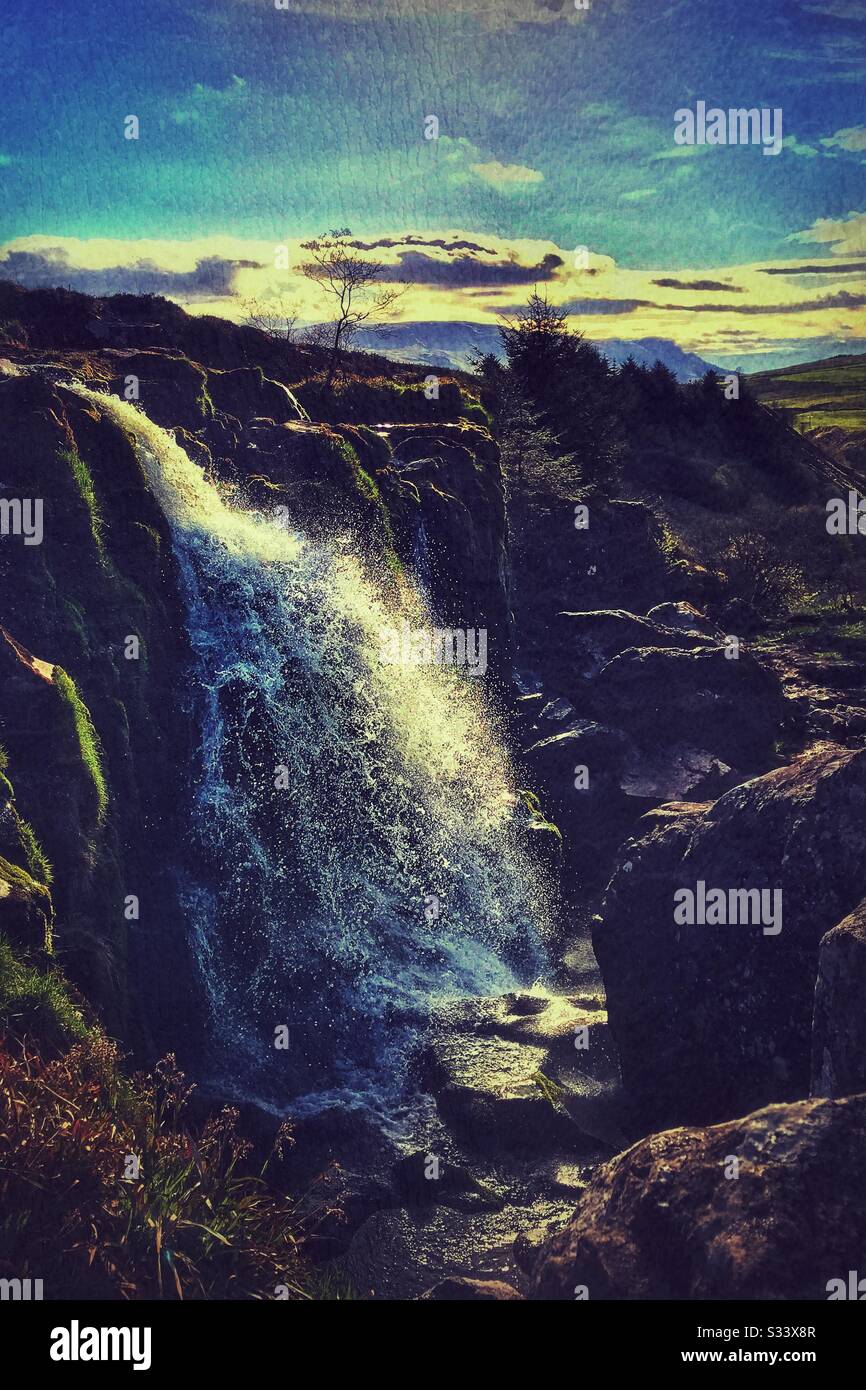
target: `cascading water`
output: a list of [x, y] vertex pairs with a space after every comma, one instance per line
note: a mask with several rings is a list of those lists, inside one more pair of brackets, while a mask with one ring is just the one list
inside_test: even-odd
[[[434, 1002], [447, 996], [501, 993], [536, 978], [543, 958], [537, 931], [545, 913], [545, 892], [525, 852], [507, 760], [471, 680], [441, 667], [382, 664], [380, 633], [408, 616], [419, 626], [420, 601], [407, 598], [406, 613], [387, 606], [356, 558], [335, 546], [307, 543], [260, 515], [232, 507], [170, 435], [131, 404], [75, 385], [74, 389], [135, 436], [141, 463], [169, 520], [182, 577], [193, 657], [192, 700], [201, 731], [200, 762], [192, 777], [191, 844], [178, 866], [194, 953], [213, 1021], [209, 1066], [226, 1089], [298, 1111], [354, 1098], [382, 1109], [399, 1090], [404, 1061]], [[289, 1049], [275, 1049], [275, 1028], [288, 1027]]]

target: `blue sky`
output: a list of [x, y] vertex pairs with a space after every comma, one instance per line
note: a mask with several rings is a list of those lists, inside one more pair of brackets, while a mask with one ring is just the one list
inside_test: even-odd
[[[865, 252], [866, 160], [862, 96], [866, 71], [865, 0], [715, 0], [592, 0], [585, 15], [568, 0], [281, 0], [170, 0], [0, 0], [6, 91], [0, 111], [0, 250], [30, 251], [32, 263], [15, 262], [20, 279], [35, 274], [33, 257], [57, 246], [70, 265], [95, 270], [93, 239], [117, 242], [117, 263], [140, 263], [139, 239], [148, 239], [147, 264], [179, 266], [177, 244], [250, 246], [249, 260], [259, 264], [262, 244], [296, 240], [338, 224], [365, 238], [459, 232], [521, 262], [583, 244], [617, 268], [618, 292], [605, 291], [604, 332], [621, 337], [658, 329], [664, 305], [648, 274], [730, 268], [739, 295], [774, 288], [765, 305], [819, 304], [804, 311], [757, 312], [764, 336], [858, 338], [865, 331], [852, 277], [840, 262]], [[785, 146], [777, 158], [752, 147], [675, 147], [674, 112], [701, 99], [712, 105], [782, 108]], [[799, 260], [812, 265], [832, 258], [836, 280], [807, 270], [798, 284], [748, 269]], [[426, 318], [457, 313], [452, 287], [428, 288]], [[702, 291], [681, 305], [691, 342], [721, 323], [697, 326]], [[496, 307], [474, 291], [463, 295], [460, 316], [479, 318]], [[843, 297], [840, 314], [821, 308], [816, 289]], [[128, 114], [140, 117], [139, 140], [122, 138]], [[437, 115], [440, 139], [424, 140], [424, 120]], [[587, 302], [562, 276], [562, 300]], [[645, 301], [618, 314], [615, 304]], [[820, 230], [843, 227], [835, 241]], [[725, 320], [736, 332], [742, 314]]]

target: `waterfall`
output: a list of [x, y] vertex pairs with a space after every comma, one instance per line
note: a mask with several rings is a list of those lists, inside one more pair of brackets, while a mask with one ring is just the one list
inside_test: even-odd
[[[406, 1058], [435, 1001], [452, 996], [498, 993], [535, 980], [541, 967], [545, 891], [525, 850], [520, 811], [505, 753], [474, 680], [440, 667], [382, 664], [380, 632], [424, 613], [418, 595], [387, 603], [357, 557], [339, 544], [311, 543], [262, 515], [232, 505], [167, 432], [131, 404], [75, 384], [72, 388], [132, 435], [149, 482], [167, 517], [180, 570], [193, 663], [189, 700], [200, 734], [198, 764], [191, 772], [190, 843], [178, 849], [179, 889], [212, 1023], [208, 1067], [227, 1090], [300, 1111], [339, 1100], [387, 1107], [387, 1097], [398, 1094]], [[276, 1029], [288, 1029], [288, 1048], [275, 1048]]]

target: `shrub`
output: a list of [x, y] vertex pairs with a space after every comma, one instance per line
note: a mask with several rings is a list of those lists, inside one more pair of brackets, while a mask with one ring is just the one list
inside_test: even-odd
[[26, 327], [17, 320], [0, 321], [0, 347], [15, 347], [24, 349], [29, 346], [29, 335]]
[[115, 1046], [96, 1032], [56, 1059], [47, 1062], [20, 1044], [0, 1050], [0, 1272], [7, 1276], [43, 1278], [47, 1298], [272, 1298], [282, 1285], [291, 1299], [312, 1296], [302, 1280], [299, 1246], [304, 1226], [319, 1215], [314, 1204], [295, 1201], [273, 1190], [266, 1181], [269, 1162], [291, 1138], [283, 1127], [272, 1152], [257, 1174], [243, 1171], [251, 1146], [237, 1134], [237, 1112], [227, 1108], [195, 1130], [184, 1125], [183, 1114], [191, 1090], [169, 1056], [148, 1076], [126, 1080], [120, 1072]]
[[756, 614], [766, 618], [783, 616], [806, 603], [811, 598], [802, 569], [788, 560], [777, 546], [764, 536], [754, 532], [747, 532], [733, 538], [719, 557], [719, 565], [727, 576], [732, 596], [744, 600]]

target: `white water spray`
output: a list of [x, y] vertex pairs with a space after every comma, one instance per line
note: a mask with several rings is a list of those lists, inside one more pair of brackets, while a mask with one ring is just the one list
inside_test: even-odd
[[[192, 701], [201, 732], [199, 765], [192, 775], [191, 844], [181, 868], [193, 949], [212, 1018], [212, 1065], [234, 1090], [291, 1102], [296, 1109], [354, 1095], [377, 1104], [397, 1090], [409, 1047], [437, 998], [498, 993], [533, 979], [542, 963], [537, 934], [546, 910], [544, 891], [528, 858], [507, 760], [472, 682], [439, 667], [382, 664], [379, 633], [408, 617], [418, 625], [421, 600], [408, 595], [400, 612], [383, 601], [357, 558], [324, 544], [308, 544], [263, 516], [231, 506], [174, 439], [133, 405], [74, 384], [73, 389], [133, 435], [147, 478], [168, 518], [185, 591], [186, 617], [193, 658]], [[289, 1051], [274, 1050], [275, 1028], [288, 1026]]]

